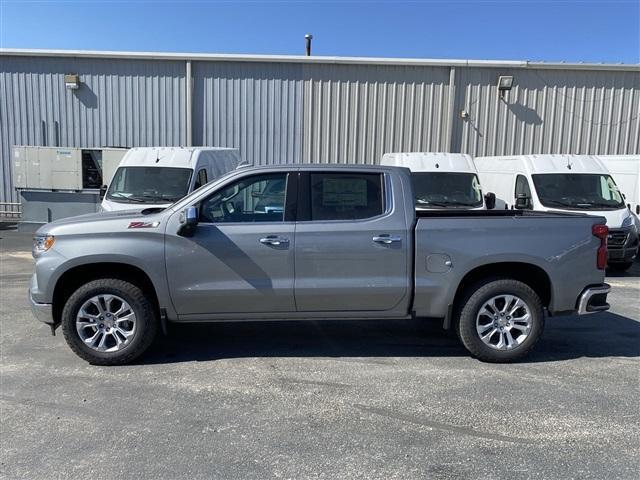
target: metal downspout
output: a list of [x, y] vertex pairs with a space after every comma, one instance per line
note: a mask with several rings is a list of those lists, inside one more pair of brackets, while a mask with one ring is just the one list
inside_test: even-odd
[[185, 111], [186, 119], [185, 123], [186, 127], [186, 146], [192, 146], [192, 96], [193, 94], [192, 89], [193, 85], [192, 70], [192, 64], [191, 60], [186, 60], [186, 70], [185, 74], [186, 86], [186, 100]]
[[455, 67], [450, 67], [449, 84], [448, 101], [447, 124], [445, 146], [445, 152], [452, 152], [453, 128], [454, 108], [455, 98]]

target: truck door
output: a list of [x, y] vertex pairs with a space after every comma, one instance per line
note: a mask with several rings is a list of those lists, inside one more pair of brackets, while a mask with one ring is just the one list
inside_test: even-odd
[[246, 313], [295, 312], [294, 295], [294, 221], [285, 221], [284, 205], [288, 187], [295, 194], [295, 182], [290, 186], [288, 171], [244, 176], [220, 188], [199, 203], [199, 222], [193, 236], [186, 238], [178, 235], [178, 212], [173, 216], [167, 226], [166, 247], [166, 266], [172, 301], [179, 315], [230, 313]]
[[408, 248], [408, 228], [403, 205], [393, 206], [391, 198], [391, 178], [376, 172], [344, 172], [310, 171], [300, 173], [295, 258], [296, 269], [295, 286], [295, 298], [298, 312], [355, 311], [388, 311], [406, 307], [406, 299], [409, 288]]

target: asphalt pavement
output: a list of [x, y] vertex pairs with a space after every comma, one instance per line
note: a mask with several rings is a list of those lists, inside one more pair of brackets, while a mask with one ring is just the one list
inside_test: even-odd
[[31, 316], [26, 296], [33, 263], [30, 254], [31, 234], [0, 230], [0, 478], [7, 479], [267, 479], [271, 478], [384, 479], [554, 479], [639, 479], [640, 466], [640, 262], [626, 275], [609, 276], [611, 311], [587, 316], [550, 318], [536, 351], [522, 363], [506, 365], [485, 364], [470, 357], [453, 336], [430, 324], [413, 321], [357, 321], [265, 322], [174, 326], [138, 364], [121, 367], [93, 367], [72, 354], [60, 333], [56, 336]]

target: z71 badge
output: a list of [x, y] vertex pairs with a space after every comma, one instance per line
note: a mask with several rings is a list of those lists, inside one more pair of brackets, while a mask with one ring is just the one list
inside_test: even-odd
[[131, 222], [128, 226], [129, 229], [142, 228], [157, 228], [161, 222], [157, 221], [155, 222]]

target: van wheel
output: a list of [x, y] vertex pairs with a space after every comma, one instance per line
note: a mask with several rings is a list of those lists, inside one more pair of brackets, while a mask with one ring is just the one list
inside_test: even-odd
[[80, 357], [94, 365], [121, 365], [131, 362], [143, 354], [152, 343], [157, 333], [158, 323], [153, 305], [148, 301], [143, 292], [138, 286], [119, 279], [98, 279], [90, 282], [82, 286], [72, 294], [65, 304], [62, 314], [61, 324], [64, 337], [71, 349]]
[[538, 295], [525, 283], [511, 279], [500, 279], [487, 281], [469, 289], [461, 304], [458, 322], [458, 333], [462, 342], [469, 352], [480, 360], [488, 362], [511, 362], [526, 356], [533, 348], [539, 339], [544, 329], [544, 315], [541, 301]]

